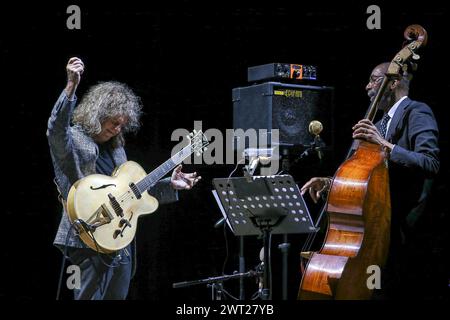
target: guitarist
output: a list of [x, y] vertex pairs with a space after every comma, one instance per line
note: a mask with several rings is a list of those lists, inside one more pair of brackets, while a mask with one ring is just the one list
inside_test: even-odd
[[[75, 94], [84, 70], [84, 64], [81, 59], [74, 57], [69, 59], [66, 69], [67, 73], [67, 84], [54, 106], [48, 121], [47, 135], [55, 174], [55, 179], [63, 205], [73, 183], [86, 176], [93, 174], [111, 175], [115, 167], [127, 161], [124, 145], [124, 134], [137, 131], [140, 126], [140, 119], [142, 108], [140, 100], [127, 85], [116, 82], [104, 82], [90, 88], [76, 108], [77, 98]], [[81, 275], [80, 289], [73, 290], [75, 300], [123, 299], [127, 297], [130, 282], [135, 266], [134, 254], [135, 242], [113, 254], [101, 254], [87, 247], [76, 235], [75, 230], [71, 226], [66, 210], [64, 210], [54, 244], [67, 254], [72, 263], [80, 267]], [[189, 190], [202, 178], [195, 173], [182, 173], [180, 164], [173, 172], [170, 178], [162, 179], [148, 191], [162, 203], [178, 201], [177, 190]]]

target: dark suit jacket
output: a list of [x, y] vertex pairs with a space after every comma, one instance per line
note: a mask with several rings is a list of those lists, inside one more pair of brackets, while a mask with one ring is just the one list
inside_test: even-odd
[[[432, 179], [438, 172], [439, 166], [438, 127], [432, 111], [426, 104], [406, 98], [399, 106], [392, 119], [385, 139], [396, 145], [390, 155], [389, 167], [393, 228], [392, 241], [404, 242], [408, 235], [412, 230], [416, 221], [423, 212], [425, 203], [430, 190]], [[380, 122], [375, 124], [379, 128]]]

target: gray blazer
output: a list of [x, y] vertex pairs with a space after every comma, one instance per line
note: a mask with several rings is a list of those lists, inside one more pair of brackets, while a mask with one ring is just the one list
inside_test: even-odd
[[[63, 91], [54, 106], [48, 121], [47, 135], [51, 156], [55, 174], [55, 180], [62, 198], [66, 200], [71, 186], [78, 180], [88, 175], [96, 173], [96, 163], [99, 153], [98, 147], [94, 140], [83, 132], [82, 128], [78, 126], [71, 126], [71, 120], [74, 109], [76, 105], [76, 97], [73, 101], [69, 101], [64, 91]], [[73, 228], [70, 237], [68, 237], [68, 232], [70, 228], [70, 222], [66, 212], [63, 209], [62, 216], [54, 242], [55, 245], [65, 245], [67, 240], [67, 246], [83, 248], [86, 247], [77, 237]], [[160, 181], [148, 191], [156, 197], [161, 204], [178, 201], [178, 194], [170, 185], [170, 177]], [[118, 166], [127, 161], [126, 153], [123, 147], [113, 149], [112, 154], [115, 162]]]

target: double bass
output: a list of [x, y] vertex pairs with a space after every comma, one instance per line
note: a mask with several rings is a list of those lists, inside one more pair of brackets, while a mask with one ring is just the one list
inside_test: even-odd
[[[348, 156], [338, 169], [333, 178], [324, 208], [321, 216], [325, 212], [328, 218], [328, 225], [322, 248], [317, 252], [310, 252], [306, 247], [301, 254], [308, 262], [303, 272], [297, 299], [370, 299], [373, 291], [370, 281], [371, 274], [385, 264], [389, 250], [391, 211], [388, 166], [388, 155], [380, 145], [360, 140], [354, 140]], [[420, 59], [416, 51], [427, 43], [427, 33], [424, 28], [418, 25], [410, 25], [404, 32], [405, 41], [403, 47], [394, 57], [375, 97], [371, 102], [364, 118], [373, 121], [382, 98], [395, 80], [400, 79], [402, 73], [415, 66], [413, 61]], [[311, 239], [307, 239], [308, 247], [312, 243]]]

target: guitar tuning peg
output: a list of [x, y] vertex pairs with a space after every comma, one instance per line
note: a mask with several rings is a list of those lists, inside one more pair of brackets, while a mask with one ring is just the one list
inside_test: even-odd
[[420, 58], [420, 55], [416, 54], [413, 54], [412, 59], [417, 60], [421, 59]]

